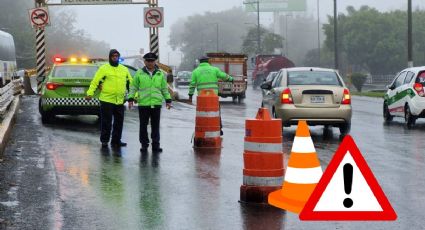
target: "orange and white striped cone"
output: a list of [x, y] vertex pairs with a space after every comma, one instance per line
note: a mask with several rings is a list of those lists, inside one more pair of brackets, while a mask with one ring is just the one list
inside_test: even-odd
[[317, 156], [307, 123], [303, 120], [298, 122], [298, 125], [286, 171], [282, 188], [269, 194], [268, 199], [269, 204], [288, 211], [296, 213], [300, 213], [320, 179], [323, 173], [319, 160]]

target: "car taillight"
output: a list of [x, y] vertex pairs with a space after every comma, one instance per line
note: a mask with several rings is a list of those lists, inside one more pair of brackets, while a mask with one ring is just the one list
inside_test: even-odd
[[415, 83], [413, 87], [418, 94], [419, 96], [424, 97], [425, 95], [423, 85], [420, 83]]
[[341, 104], [351, 104], [351, 97], [348, 89], [344, 89], [343, 94], [343, 98]]
[[290, 89], [288, 88], [287, 88], [282, 92], [281, 97], [281, 103], [284, 104], [293, 104], [293, 101]]
[[54, 90], [61, 86], [63, 86], [63, 83], [48, 82], [46, 85], [46, 88], [49, 90]]

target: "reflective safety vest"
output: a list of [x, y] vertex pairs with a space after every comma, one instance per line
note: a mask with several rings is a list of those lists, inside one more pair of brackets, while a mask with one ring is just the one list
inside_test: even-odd
[[200, 90], [209, 89], [213, 89], [216, 94], [218, 94], [218, 79], [221, 79], [225, 81], [233, 81], [233, 78], [220, 70], [219, 68], [212, 66], [208, 63], [201, 63], [192, 73], [191, 84], [190, 82], [189, 90], [189, 94], [190, 96], [194, 94], [195, 89], [195, 87], [199, 93]]
[[139, 106], [155, 106], [162, 105], [164, 98], [168, 104], [171, 102], [171, 97], [168, 91], [166, 79], [164, 74], [160, 69], [155, 69], [151, 77], [145, 66], [142, 70], [138, 70], [134, 76], [132, 83], [130, 87], [129, 100], [134, 99], [137, 91], [138, 95], [137, 99]]
[[99, 97], [100, 102], [101, 101], [112, 103], [118, 105], [124, 104], [125, 95], [127, 88], [127, 84], [132, 81], [131, 75], [126, 67], [120, 64], [116, 67], [112, 66], [108, 63], [100, 66], [93, 79], [87, 92], [87, 96], [93, 96], [95, 91], [98, 87], [101, 82], [102, 85]]

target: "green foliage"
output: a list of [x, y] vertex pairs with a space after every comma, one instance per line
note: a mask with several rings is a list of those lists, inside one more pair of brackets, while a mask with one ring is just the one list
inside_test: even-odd
[[354, 86], [357, 90], [360, 93], [363, 86], [366, 81], [367, 77], [367, 75], [360, 73], [352, 73], [350, 77], [350, 81]]
[[[46, 28], [46, 41], [47, 61], [49, 62], [54, 54], [61, 54], [65, 55], [76, 54], [94, 55], [98, 57], [106, 56], [110, 46], [104, 42], [93, 41], [84, 31], [80, 30], [75, 27], [75, 12], [68, 10], [61, 11], [53, 7], [49, 9], [51, 25]], [[34, 1], [20, 0], [2, 0], [2, 7], [0, 7], [0, 29], [13, 35], [15, 42], [18, 68], [34, 68], [36, 64], [35, 57], [35, 31], [31, 26], [28, 15], [28, 9], [34, 8]]]
[[[373, 8], [364, 5], [357, 10], [351, 6], [347, 8], [347, 14], [339, 14], [338, 19], [338, 35], [339, 50], [341, 58], [340, 62], [346, 62], [345, 69], [349, 65], [358, 70], [370, 72], [372, 74], [385, 74], [394, 73], [405, 67], [407, 63], [407, 13], [404, 11], [380, 12]], [[413, 43], [414, 59], [415, 65], [421, 65], [425, 64], [425, 45], [422, 41], [425, 36], [425, 11], [416, 10], [413, 14]], [[334, 45], [333, 33], [334, 23], [333, 17], [328, 16], [328, 23], [323, 26], [326, 35], [325, 48], [333, 53]]]
[[[282, 42], [283, 38], [279, 35], [271, 32], [261, 27], [260, 26], [260, 31], [261, 49], [262, 53], [269, 54], [274, 53], [275, 49], [278, 48], [283, 48], [282, 46]], [[253, 55], [257, 53], [258, 51], [258, 31], [257, 27], [252, 27], [244, 38], [242, 46], [242, 52], [249, 55]]]
[[219, 41], [219, 52], [237, 53], [241, 52], [240, 46], [243, 42], [243, 38], [250, 25], [245, 23], [255, 21], [255, 17], [254, 14], [247, 13], [241, 8], [232, 8], [232, 9], [220, 12], [208, 12], [204, 14], [196, 14], [180, 20], [171, 26], [171, 32], [168, 44], [174, 49], [179, 49], [185, 56], [179, 69], [188, 70], [193, 69], [196, 59], [208, 52], [217, 52], [217, 27], [216, 23], [218, 23]]
[[76, 19], [75, 21], [76, 16], [74, 11], [57, 10], [52, 12], [51, 19], [54, 23], [46, 29], [47, 35], [46, 39], [47, 41], [47, 60], [50, 64], [54, 55], [58, 55], [66, 57], [73, 55], [92, 57], [107, 57], [110, 47], [106, 42], [92, 40], [88, 34], [84, 31], [75, 27]]

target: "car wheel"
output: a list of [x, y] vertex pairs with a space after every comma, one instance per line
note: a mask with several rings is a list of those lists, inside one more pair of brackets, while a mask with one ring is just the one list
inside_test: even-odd
[[52, 123], [52, 121], [54, 117], [54, 115], [50, 113], [44, 112], [41, 115], [41, 119], [43, 124], [48, 124]]
[[412, 116], [410, 109], [408, 105], [406, 105], [405, 110], [405, 121], [408, 129], [412, 128], [415, 124], [416, 118], [413, 114]]
[[384, 120], [385, 122], [389, 122], [393, 120], [393, 115], [390, 114], [388, 107], [387, 102], [384, 102], [383, 109], [383, 114]]
[[351, 128], [351, 122], [347, 122], [339, 126], [340, 134], [344, 136], [348, 134], [350, 132]]
[[54, 115], [48, 112], [44, 111], [43, 110], [41, 104], [41, 97], [39, 100], [39, 112], [41, 116], [41, 119], [43, 124], [47, 124], [51, 123], [52, 119], [53, 119]]

